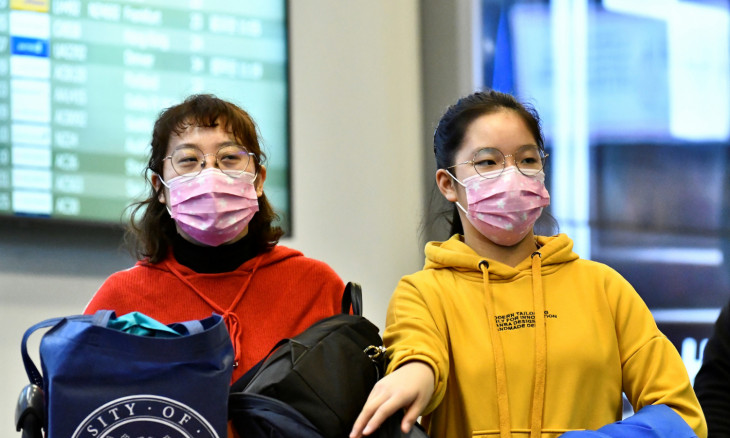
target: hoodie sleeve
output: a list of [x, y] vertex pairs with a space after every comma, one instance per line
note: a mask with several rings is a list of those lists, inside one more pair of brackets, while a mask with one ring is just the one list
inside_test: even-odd
[[693, 389], [685, 366], [675, 347], [658, 329], [650, 311], [638, 294], [626, 280], [614, 271], [615, 275], [607, 277], [606, 292], [613, 314], [622, 368], [623, 390], [636, 412], [650, 405], [665, 405], [675, 411], [694, 431], [699, 438], [707, 437], [707, 428], [703, 414]]
[[634, 415], [624, 420], [607, 425], [595, 431], [573, 431], [562, 434], [560, 438], [697, 438], [696, 434], [677, 413], [665, 405], [650, 405], [643, 408]]
[[383, 338], [388, 351], [390, 361], [388, 365], [387, 374], [408, 362], [415, 361], [422, 361], [431, 367], [435, 376], [433, 396], [424, 410], [424, 415], [432, 411], [441, 401], [445, 392], [449, 367], [447, 344], [446, 322], [441, 314], [433, 314], [430, 309], [437, 309], [442, 307], [429, 302], [437, 298], [427, 299], [419, 289], [411, 282], [409, 277], [404, 277], [398, 285], [390, 301], [386, 319], [386, 327]]

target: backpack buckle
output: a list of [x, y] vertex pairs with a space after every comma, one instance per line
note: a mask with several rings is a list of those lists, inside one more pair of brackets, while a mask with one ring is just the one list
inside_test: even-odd
[[385, 354], [386, 350], [385, 346], [380, 346], [370, 345], [364, 349], [364, 353], [374, 362], [375, 362], [379, 359]]

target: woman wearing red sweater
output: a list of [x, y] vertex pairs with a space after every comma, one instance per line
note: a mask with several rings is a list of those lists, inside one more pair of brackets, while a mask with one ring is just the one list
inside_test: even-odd
[[141, 312], [165, 324], [209, 317], [213, 312], [223, 315], [233, 343], [235, 358], [233, 382], [265, 356], [280, 339], [293, 336], [318, 320], [339, 313], [344, 283], [327, 264], [303, 256], [300, 252], [276, 244], [284, 232], [271, 224], [277, 217], [265, 196], [263, 187], [266, 176], [265, 157], [260, 148], [256, 126], [250, 115], [234, 104], [209, 95], [195, 95], [161, 113], [153, 129], [147, 179], [150, 189], [148, 198], [133, 205], [128, 235], [132, 251], [139, 261], [131, 268], [111, 275], [88, 303], [84, 313], [92, 313], [100, 309], [112, 309], [119, 315], [134, 311]]

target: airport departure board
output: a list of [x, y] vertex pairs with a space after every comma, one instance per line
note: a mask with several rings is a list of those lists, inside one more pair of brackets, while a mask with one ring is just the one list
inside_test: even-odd
[[287, 228], [289, 215], [288, 147], [289, 131], [286, 2], [282, 0], [138, 0], [122, 1], [100, 0], [0, 0], [0, 215], [48, 217], [84, 222], [120, 223], [127, 205], [147, 192], [142, 174], [148, 159], [152, 126], [160, 111], [195, 93], [211, 93], [237, 104], [250, 113], [260, 128], [263, 150], [268, 156], [265, 192], [282, 219], [281, 225]]

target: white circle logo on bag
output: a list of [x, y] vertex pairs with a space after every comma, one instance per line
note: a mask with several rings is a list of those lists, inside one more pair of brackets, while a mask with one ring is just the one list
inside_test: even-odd
[[135, 395], [117, 399], [98, 408], [84, 419], [74, 433], [72, 438], [218, 438], [219, 436], [205, 418], [189, 407], [169, 398], [152, 395]]

